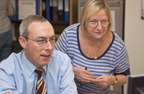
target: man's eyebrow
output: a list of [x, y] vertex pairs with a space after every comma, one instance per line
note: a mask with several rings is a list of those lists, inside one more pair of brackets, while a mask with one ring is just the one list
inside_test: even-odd
[[54, 35], [50, 38], [54, 38], [56, 36]]
[[[36, 37], [38, 38], [49, 39], [47, 37], [39, 36], [40, 37]], [[56, 36], [54, 35], [49, 38], [54, 38]]]
[[39, 37], [36, 38], [41, 38], [46, 39], [46, 37], [39, 36]]

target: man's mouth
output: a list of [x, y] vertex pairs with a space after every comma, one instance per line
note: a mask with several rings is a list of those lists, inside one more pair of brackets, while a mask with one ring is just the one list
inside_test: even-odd
[[49, 55], [42, 55], [40, 56], [47, 57], [51, 55]]

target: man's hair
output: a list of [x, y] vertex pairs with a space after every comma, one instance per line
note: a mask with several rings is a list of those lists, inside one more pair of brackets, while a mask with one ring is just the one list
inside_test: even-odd
[[24, 19], [23, 19], [22, 23], [21, 23], [19, 28], [20, 36], [23, 36], [28, 37], [29, 32], [28, 31], [27, 29], [30, 24], [34, 22], [44, 22], [49, 21], [42, 16], [38, 15], [29, 15], [29, 16]]
[[106, 12], [108, 19], [109, 23], [108, 30], [110, 30], [112, 26], [112, 21], [111, 14], [108, 3], [107, 4], [107, 0], [88, 0], [84, 7], [83, 11], [81, 15], [80, 23], [83, 29], [84, 27], [85, 29], [85, 25], [89, 22], [87, 22], [90, 17], [96, 12], [102, 9], [104, 9]]

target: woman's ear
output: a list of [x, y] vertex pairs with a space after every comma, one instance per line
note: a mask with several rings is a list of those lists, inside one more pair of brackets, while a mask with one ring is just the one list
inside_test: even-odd
[[20, 36], [19, 39], [18, 39], [20, 44], [22, 48], [26, 48], [26, 39], [22, 36]]

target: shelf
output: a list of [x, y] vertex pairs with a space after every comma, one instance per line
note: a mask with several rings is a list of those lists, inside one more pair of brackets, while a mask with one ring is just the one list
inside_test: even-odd
[[[70, 0], [69, 3], [69, 22], [59, 21], [50, 21], [50, 22], [54, 28], [55, 34], [56, 34], [56, 38], [58, 38], [65, 28], [72, 24], [79, 22], [78, 21], [78, 0]], [[22, 21], [23, 20], [11, 20], [12, 24], [14, 24], [14, 34], [16, 38], [16, 41], [13, 42], [13, 52], [18, 52], [22, 49], [19, 44], [17, 38], [18, 40], [19, 34], [19, 27]]]

